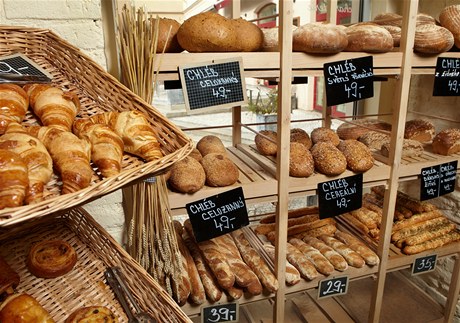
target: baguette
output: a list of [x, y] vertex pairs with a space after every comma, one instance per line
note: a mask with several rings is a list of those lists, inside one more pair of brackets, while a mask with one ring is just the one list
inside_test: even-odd
[[427, 241], [444, 235], [450, 232], [455, 230], [456, 226], [454, 223], [446, 223], [438, 226], [437, 226], [431, 230], [427, 231], [424, 231], [409, 237], [404, 240], [404, 244], [410, 246], [411, 246], [423, 243]]
[[341, 215], [343, 218], [360, 232], [367, 235], [368, 233], [369, 235], [369, 228], [363, 223], [348, 212]]
[[395, 223], [392, 228], [392, 231], [395, 232], [400, 230], [414, 225], [418, 223], [443, 216], [441, 212], [439, 210], [435, 210], [435, 211], [424, 212], [422, 213], [416, 214], [411, 217], [407, 219], [401, 220]]
[[207, 298], [212, 302], [216, 302], [220, 300], [222, 295], [222, 292], [218, 285], [217, 280], [203, 257], [197, 244], [192, 237], [188, 234], [187, 230], [183, 230], [182, 235], [185, 243], [188, 248], [193, 259], [195, 264], [206, 294]]
[[318, 272], [313, 265], [301, 251], [291, 244], [287, 242], [287, 251], [286, 255], [287, 259], [300, 273], [302, 277], [308, 280], [312, 280], [318, 277], [319, 273]]
[[242, 288], [236, 286], [232, 286], [230, 287], [225, 289], [225, 291], [230, 299], [231, 300], [237, 300], [241, 298], [243, 296], [244, 292]]
[[333, 235], [337, 229], [336, 225], [334, 224], [330, 224], [318, 228], [312, 229], [296, 235], [293, 235], [292, 238], [297, 238], [302, 239], [305, 237], [317, 237], [322, 234]]
[[457, 231], [452, 231], [444, 235], [424, 242], [423, 243], [411, 246], [406, 246], [403, 248], [403, 252], [408, 255], [415, 254], [428, 250], [430, 250], [438, 248], [452, 242], [459, 241], [460, 239], [460, 233]]
[[[314, 221], [319, 220], [319, 214], [307, 214], [309, 215], [305, 215], [298, 217], [288, 219], [288, 227], [290, 227], [301, 224], [309, 223]], [[275, 231], [276, 224], [274, 223], [259, 223], [255, 228], [254, 232], [257, 234], [265, 235], [269, 232], [271, 231]]]
[[307, 258], [315, 267], [318, 272], [324, 275], [328, 276], [333, 273], [334, 269], [333, 265], [323, 256], [321, 252], [310, 245], [306, 243], [302, 240], [295, 238], [293, 238], [289, 240], [290, 245], [291, 244], [302, 252]]
[[[291, 286], [296, 284], [300, 282], [301, 278], [301, 276], [299, 272], [291, 263], [287, 262], [285, 262], [286, 266], [285, 271], [285, 280], [286, 284]], [[269, 257], [274, 263], [275, 260], [275, 247], [271, 245], [267, 244], [266, 243], [263, 247], [265, 251]]]
[[436, 218], [417, 223], [409, 227], [404, 228], [393, 233], [390, 240], [395, 241], [400, 240], [424, 231], [429, 230], [441, 224], [445, 224], [450, 223], [448, 219], [444, 217], [440, 217]]
[[364, 267], [365, 263], [364, 259], [356, 252], [352, 249], [339, 240], [331, 236], [327, 235], [322, 235], [318, 237], [335, 250], [342, 255], [349, 265], [358, 268]]
[[336, 270], [341, 271], [348, 269], [348, 264], [346, 260], [336, 251], [331, 247], [326, 244], [321, 240], [317, 238], [313, 237], [304, 237], [303, 240], [304, 241], [320, 251], [329, 262], [333, 265]]
[[307, 223], [295, 225], [291, 227], [288, 228], [287, 233], [288, 236], [292, 236], [296, 234], [315, 229], [322, 227], [326, 225], [335, 225], [335, 222], [336, 223], [334, 218], [326, 218]]
[[[319, 210], [318, 206], [310, 206], [308, 207], [300, 208], [288, 211], [288, 219], [290, 219], [300, 217], [307, 215], [314, 215], [318, 214]], [[276, 219], [276, 215], [274, 214], [270, 214], [263, 217], [260, 221], [260, 223], [274, 223]]]
[[276, 292], [278, 290], [279, 286], [277, 279], [270, 269], [265, 261], [255, 249], [251, 246], [249, 242], [244, 235], [243, 231], [240, 229], [231, 233], [236, 245], [238, 248], [244, 260], [257, 276], [265, 288], [272, 293]]
[[364, 208], [359, 208], [361, 209], [354, 210], [349, 213], [356, 218], [370, 229], [374, 229], [380, 226], [381, 219], [378, 218], [378, 214], [368, 209]]
[[378, 264], [380, 259], [379, 259], [378, 255], [359, 239], [348, 233], [338, 230], [334, 233], [336, 238], [347, 245], [356, 252], [365, 260], [366, 264], [373, 266]]

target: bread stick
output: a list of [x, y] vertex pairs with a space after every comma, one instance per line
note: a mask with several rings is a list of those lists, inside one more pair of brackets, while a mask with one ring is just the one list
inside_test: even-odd
[[421, 232], [425, 230], [429, 230], [441, 224], [445, 224], [450, 223], [448, 219], [444, 217], [436, 217], [438, 218], [431, 219], [421, 222], [419, 222], [409, 227], [406, 227], [393, 233], [391, 237], [392, 241], [396, 241], [402, 239], [403, 239]]
[[413, 215], [411, 218], [402, 220], [395, 222], [395, 223], [392, 228], [392, 232], [395, 232], [407, 227], [414, 225], [417, 223], [436, 218], [443, 216], [441, 212], [439, 210], [435, 210], [433, 211], [425, 212]]
[[410, 246], [420, 244], [426, 241], [439, 237], [448, 233], [454, 230], [455, 230], [456, 226], [454, 223], [446, 223], [438, 226], [437, 226], [431, 230], [424, 231], [418, 234], [409, 237], [404, 240], [404, 244]]

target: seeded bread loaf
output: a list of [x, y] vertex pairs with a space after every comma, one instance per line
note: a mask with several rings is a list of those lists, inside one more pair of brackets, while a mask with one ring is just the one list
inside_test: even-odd
[[329, 142], [336, 146], [338, 145], [340, 141], [339, 137], [335, 131], [329, 128], [323, 127], [319, 127], [312, 130], [311, 135], [311, 139], [313, 144], [315, 144], [322, 141], [325, 142]]
[[406, 121], [405, 126], [404, 138], [411, 139], [419, 141], [423, 143], [427, 142], [431, 142], [435, 135], [435, 128], [432, 122], [422, 119], [414, 119], [412, 120]]
[[313, 174], [314, 170], [314, 163], [312, 155], [308, 148], [304, 145], [298, 142], [290, 142], [290, 151], [289, 174], [290, 176], [299, 177], [308, 177]]
[[228, 186], [233, 184], [237, 181], [239, 177], [239, 173], [238, 169], [232, 160], [228, 158], [226, 154], [216, 153], [210, 153], [203, 157], [201, 163], [205, 172], [206, 176], [206, 185], [214, 187], [221, 187]]
[[323, 174], [331, 176], [338, 175], [342, 173], [346, 170], [347, 164], [346, 158], [340, 150], [335, 146], [331, 143], [327, 142], [319, 142], [313, 146], [311, 150], [314, 161], [315, 167], [317, 171]]
[[374, 159], [370, 150], [366, 145], [359, 141], [354, 139], [347, 139], [349, 140], [344, 140], [339, 143], [338, 148], [344, 155], [346, 159], [347, 163], [347, 167], [351, 170], [355, 172], [364, 172], [372, 168], [374, 164]]
[[445, 155], [451, 155], [460, 152], [460, 129], [450, 128], [451, 129], [446, 129], [438, 133], [433, 140], [432, 144], [433, 152], [438, 154]]
[[298, 142], [304, 145], [308, 149], [310, 149], [312, 145], [312, 141], [310, 137], [306, 131], [300, 128], [292, 128], [290, 132], [290, 141], [293, 142]]

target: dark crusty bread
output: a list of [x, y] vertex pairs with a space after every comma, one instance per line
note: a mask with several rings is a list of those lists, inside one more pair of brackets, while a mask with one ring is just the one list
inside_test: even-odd
[[239, 177], [239, 173], [238, 169], [232, 160], [228, 158], [227, 154], [215, 153], [210, 153], [203, 157], [201, 163], [205, 172], [206, 176], [206, 184], [210, 186], [216, 187], [220, 187], [232, 185], [237, 181]]
[[312, 141], [311, 141], [310, 137], [306, 131], [300, 128], [292, 128], [290, 132], [290, 141], [293, 142], [298, 142], [302, 144], [308, 149], [310, 149], [312, 145]]
[[310, 135], [311, 135], [311, 139], [313, 144], [315, 144], [319, 142], [329, 142], [336, 146], [338, 145], [340, 141], [339, 137], [335, 131], [329, 128], [323, 127], [320, 127], [313, 129]]
[[308, 177], [313, 174], [314, 170], [314, 163], [312, 155], [309, 149], [304, 145], [298, 142], [290, 142], [290, 151], [289, 174], [290, 176], [299, 177]]
[[173, 164], [168, 182], [171, 187], [175, 190], [182, 193], [186, 193], [190, 194], [198, 191], [204, 186], [206, 178], [205, 172], [200, 162], [191, 156], [188, 156]]
[[438, 154], [445, 155], [451, 155], [460, 152], [460, 129], [454, 128], [450, 128], [442, 131], [437, 134], [434, 138], [432, 144], [433, 152]]
[[[158, 31], [158, 35], [157, 52], [175, 53], [183, 51], [182, 47], [179, 44], [177, 37], [177, 33], [180, 27], [180, 23], [174, 19], [166, 18], [159, 18], [158, 26], [159, 30]], [[152, 23], [156, 26], [156, 20]], [[167, 37], [169, 33], [169, 38]]]
[[256, 147], [259, 153], [263, 155], [276, 155], [277, 151], [277, 134], [275, 131], [269, 130], [261, 130], [255, 137], [255, 141]]
[[346, 48], [348, 43], [348, 39], [343, 27], [338, 25], [326, 23], [317, 22], [313, 23], [308, 23], [294, 30], [292, 35], [293, 39], [293, 51], [309, 53], [316, 53], [331, 54], [340, 52]]
[[342, 140], [337, 147], [344, 155], [347, 161], [347, 167], [351, 170], [355, 172], [364, 172], [368, 170], [373, 167], [374, 163], [374, 159], [370, 150], [366, 145], [361, 142], [354, 139]]
[[432, 122], [427, 120], [421, 119], [414, 119], [406, 121], [405, 126], [404, 138], [411, 139], [419, 141], [423, 143], [427, 142], [431, 142], [435, 135], [435, 128]]
[[345, 157], [341, 151], [335, 146], [331, 143], [327, 142], [317, 142], [311, 149], [312, 154], [317, 171], [323, 174], [332, 176], [341, 174], [346, 170], [347, 166], [347, 162]]
[[393, 39], [389, 31], [375, 23], [358, 23], [347, 28], [346, 27], [346, 32], [348, 39], [348, 44], [345, 50], [354, 52], [358, 51], [375, 53], [382, 52], [387, 52], [393, 50]]

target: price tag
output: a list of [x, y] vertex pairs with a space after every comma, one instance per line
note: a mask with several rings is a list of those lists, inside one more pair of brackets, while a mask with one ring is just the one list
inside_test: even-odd
[[232, 107], [241, 105], [247, 103], [245, 80], [242, 74], [242, 58], [237, 58], [233, 60], [226, 60], [214, 61], [211, 63], [203, 63], [184, 66], [180, 67], [179, 70], [184, 96], [186, 106], [189, 112], [197, 112], [193, 110], [208, 108]]
[[317, 189], [318, 191], [318, 201], [320, 218], [324, 218], [331, 217], [361, 208], [362, 204], [362, 192], [363, 174], [358, 174], [353, 176], [338, 179], [326, 182], [318, 183]]
[[202, 323], [228, 322], [237, 322], [239, 319], [239, 308], [237, 303], [229, 303], [225, 304], [207, 307], [203, 307], [201, 311]]
[[460, 58], [438, 57], [435, 71], [435, 75], [433, 92], [433, 96], [460, 96]]
[[324, 64], [323, 71], [325, 79], [327, 106], [331, 106], [356, 101], [367, 98], [373, 97], [374, 93], [373, 82], [373, 56], [367, 56], [360, 58], [340, 61]]
[[0, 60], [0, 73], [4, 73], [20, 75], [27, 75], [47, 77], [50, 81], [52, 78], [52, 76], [37, 64], [25, 55], [19, 53], [13, 55], [1, 57]]
[[439, 165], [422, 168], [421, 175], [420, 200], [425, 200], [434, 198], [453, 192], [455, 189], [455, 185], [457, 174], [457, 161], [451, 161], [453, 162], [446, 163]]
[[343, 295], [347, 293], [349, 277], [347, 276], [343, 276], [341, 277], [337, 277], [320, 281], [319, 283], [318, 298], [322, 298], [339, 295]]
[[198, 242], [207, 240], [236, 230], [249, 224], [249, 220], [242, 188], [239, 187], [232, 190], [222, 193], [191, 203], [186, 204], [187, 211], [193, 230], [195, 237]]
[[415, 275], [431, 271], [433, 271], [436, 266], [437, 256], [436, 254], [434, 255], [426, 256], [424, 257], [416, 258], [412, 266], [412, 275]]

